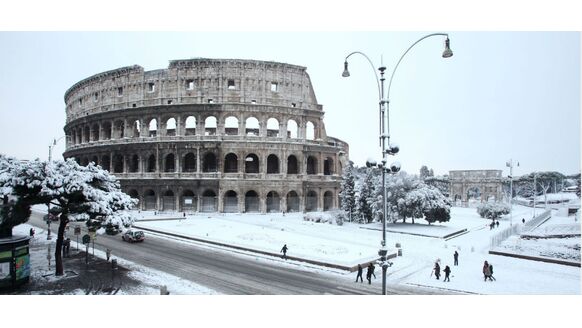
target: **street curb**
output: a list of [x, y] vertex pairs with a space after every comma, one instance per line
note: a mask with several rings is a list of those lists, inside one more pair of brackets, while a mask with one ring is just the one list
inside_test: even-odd
[[544, 262], [550, 263], [570, 266], [581, 267], [581, 263], [572, 261], [562, 260], [552, 258], [544, 257], [540, 257], [518, 254], [517, 253], [503, 252], [490, 250], [488, 254], [497, 255], [511, 257], [529, 260]]
[[[280, 258], [282, 258], [281, 254], [258, 250], [224, 243], [203, 239], [179, 234], [142, 227], [134, 224], [134, 227], [143, 230], [176, 237], [190, 240], [234, 249]], [[351, 272], [357, 271], [357, 266], [348, 266], [324, 262], [302, 258], [291, 256], [287, 256], [287, 260], [292, 260], [327, 267], [343, 270]], [[396, 252], [387, 255], [387, 259], [389, 259], [397, 257], [397, 253]], [[366, 265], [370, 263], [374, 263], [376, 260], [359, 263], [362, 265]]]

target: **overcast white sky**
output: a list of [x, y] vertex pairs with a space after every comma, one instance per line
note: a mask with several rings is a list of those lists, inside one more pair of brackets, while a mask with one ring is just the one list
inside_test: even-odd
[[[318, 102], [323, 105], [327, 134], [349, 142], [351, 159], [359, 166], [369, 157], [381, 158], [378, 143], [378, 93], [371, 65], [361, 56], [355, 55], [349, 58], [351, 77], [341, 78], [345, 55], [357, 50], [366, 53], [378, 68], [381, 57], [387, 69], [386, 90], [390, 75], [399, 58], [410, 45], [429, 32], [449, 32], [454, 56], [448, 59], [441, 58], [444, 37], [431, 37], [417, 44], [404, 58], [395, 74], [390, 94], [390, 124], [391, 140], [399, 144], [401, 151], [394, 159], [400, 161], [404, 170], [417, 174], [421, 165], [426, 165], [438, 174], [461, 169], [505, 169], [505, 162], [511, 158], [521, 163], [516, 175], [543, 170], [556, 170], [568, 174], [580, 172], [580, 34], [576, 32], [465, 32], [428, 31], [424, 32], [345, 32], [297, 33], [271, 32], [172, 33], [0, 32], [0, 42], [4, 50], [0, 54], [0, 152], [26, 159], [47, 158], [49, 141], [64, 135], [65, 114], [63, 96], [65, 91], [76, 82], [97, 73], [124, 66], [138, 64], [149, 70], [167, 68], [169, 60], [197, 57], [269, 60], [306, 66], [313, 83]], [[59, 158], [65, 148], [63, 140], [55, 147], [54, 158]]]

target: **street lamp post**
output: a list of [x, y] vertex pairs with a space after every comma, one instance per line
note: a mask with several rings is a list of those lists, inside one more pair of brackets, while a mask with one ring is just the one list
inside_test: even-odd
[[394, 155], [398, 153], [399, 149], [397, 145], [390, 144], [389, 121], [389, 97], [392, 81], [397, 68], [404, 57], [412, 48], [421, 41], [429, 37], [436, 36], [446, 36], [445, 45], [445, 49], [442, 54], [443, 58], [450, 58], [453, 54], [450, 48], [450, 42], [447, 34], [443, 33], [435, 33], [424, 36], [412, 44], [404, 53], [400, 58], [393, 70], [391, 75], [386, 99], [384, 96], [384, 73], [387, 67], [383, 66], [379, 66], [380, 77], [378, 77], [374, 65], [367, 55], [359, 51], [353, 52], [346, 56], [344, 63], [344, 70], [341, 77], [349, 77], [348, 64], [348, 58], [354, 54], [359, 54], [365, 57], [369, 63], [373, 71], [377, 82], [379, 101], [379, 139], [382, 150], [381, 163], [376, 164], [375, 161], [369, 161], [365, 164], [369, 167], [378, 165], [377, 166], [382, 169], [382, 185], [383, 205], [382, 228], [382, 236], [381, 247], [378, 253], [380, 256], [380, 260], [382, 268], [382, 294], [386, 296], [386, 273], [388, 266], [386, 240], [387, 202], [385, 178], [386, 173], [395, 174], [400, 170], [400, 163], [396, 162], [387, 167], [388, 155]]
[[[506, 161], [506, 166], [510, 168], [510, 172], [509, 176], [510, 180], [510, 194], [509, 198], [510, 206], [510, 227], [512, 227], [512, 210], [513, 186], [513, 165], [514, 167], [513, 161], [511, 158], [507, 163]], [[517, 162], [517, 166], [519, 167], [519, 162]]]

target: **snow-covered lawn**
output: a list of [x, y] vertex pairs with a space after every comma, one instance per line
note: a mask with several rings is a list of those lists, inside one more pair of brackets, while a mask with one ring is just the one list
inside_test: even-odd
[[[580, 294], [580, 268], [493, 255], [489, 254], [490, 238], [510, 226], [510, 217], [501, 218], [499, 227], [490, 230], [489, 221], [479, 217], [475, 208], [463, 208], [453, 207], [451, 222], [428, 225], [424, 220], [416, 220], [415, 224], [391, 224], [387, 226], [387, 244], [391, 252], [396, 251], [395, 244], [401, 243], [403, 256], [392, 259], [393, 265], [388, 270], [388, 282], [444, 288], [482, 294]], [[141, 219], [154, 221], [138, 221], [134, 226], [154, 229], [259, 250], [278, 253], [285, 243], [289, 248], [288, 255], [341, 264], [352, 265], [376, 257], [381, 238], [381, 225], [376, 223], [364, 225], [346, 223], [342, 226], [304, 221], [302, 214], [204, 214], [188, 215], [185, 219], [157, 221], [161, 218], [179, 218], [182, 214], [161, 214], [155, 215], [151, 212], [140, 212]], [[450, 283], [435, 279], [431, 274], [434, 263], [439, 258], [441, 262], [441, 271], [448, 264], [452, 271]], [[522, 218], [531, 219], [532, 208], [515, 206], [511, 223], [520, 225]], [[575, 222], [572, 216], [564, 218], [555, 216], [538, 229], [544, 229], [554, 224], [580, 226], [580, 222]], [[485, 260], [494, 265], [495, 282], [483, 282], [482, 265]], [[460, 253], [459, 266], [453, 266], [453, 254], [456, 249]], [[442, 237], [465, 229], [466, 233], [447, 239]], [[356, 273], [340, 275], [346, 279], [354, 279]], [[579, 248], [581, 238], [576, 238]]]

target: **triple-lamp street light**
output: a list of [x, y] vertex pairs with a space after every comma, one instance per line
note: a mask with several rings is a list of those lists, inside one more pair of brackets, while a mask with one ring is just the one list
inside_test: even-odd
[[394, 174], [400, 171], [400, 163], [396, 162], [388, 166], [386, 164], [388, 161], [388, 155], [394, 155], [399, 152], [399, 147], [394, 144], [390, 144], [389, 123], [389, 108], [390, 90], [393, 78], [397, 68], [404, 57], [416, 44], [425, 39], [434, 36], [445, 36], [445, 48], [442, 54], [442, 58], [448, 58], [454, 56], [450, 48], [450, 41], [447, 34], [443, 33], [434, 33], [425, 36], [413, 43], [404, 53], [400, 58], [393, 70], [390, 79], [386, 98], [384, 98], [384, 73], [387, 67], [383, 66], [379, 66], [380, 77], [378, 77], [374, 65], [367, 55], [358, 51], [353, 52], [346, 56], [344, 64], [344, 70], [342, 74], [343, 77], [349, 77], [348, 64], [347, 59], [354, 54], [359, 54], [365, 57], [370, 64], [377, 82], [379, 102], [379, 139], [382, 150], [381, 157], [381, 163], [378, 163], [374, 160], [369, 160], [365, 163], [368, 167], [377, 166], [382, 170], [382, 184], [383, 206], [382, 229], [382, 236], [381, 247], [378, 253], [380, 257], [380, 264], [382, 268], [382, 294], [386, 296], [386, 274], [389, 264], [387, 260], [386, 235], [387, 207], [386, 200], [387, 200], [385, 184], [385, 173]]
[[[50, 203], [47, 203], [47, 223], [48, 227], [47, 234], [47, 240], [51, 240], [52, 239], [51, 232], [50, 224], [52, 220], [52, 215], [50, 212]], [[62, 137], [53, 140], [49, 145], [48, 162], [50, 163], [52, 159], [52, 151], [57, 142], [64, 138], [66, 136], [62, 136]]]

